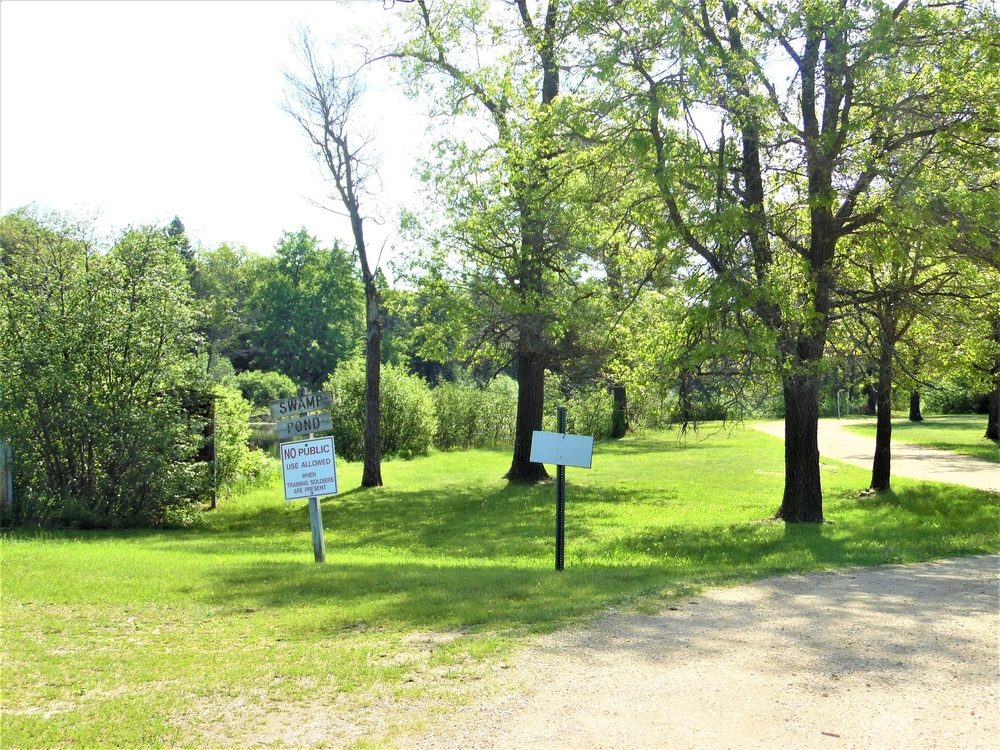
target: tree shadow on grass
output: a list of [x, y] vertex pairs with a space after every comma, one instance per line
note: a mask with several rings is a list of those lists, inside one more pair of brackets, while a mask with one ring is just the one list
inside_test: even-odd
[[604, 440], [595, 442], [595, 452], [599, 457], [630, 456], [640, 456], [685, 451], [701, 450], [720, 447], [718, 443], [706, 444], [700, 441], [697, 437], [681, 438], [677, 435], [660, 433], [650, 436], [639, 436], [618, 440]]
[[[368, 548], [405, 551], [412, 554], [469, 557], [533, 556], [539, 554], [539, 539], [547, 532], [554, 509], [550, 486], [528, 487], [498, 483], [490, 485], [454, 485], [423, 490], [357, 489], [320, 499], [327, 552]], [[190, 549], [214, 555], [222, 548], [229, 552], [265, 553], [283, 551], [311, 530], [307, 502], [259, 505], [215, 523], [211, 529], [160, 539], [160, 547], [186, 548], [193, 540], [199, 543]]]
[[349, 628], [360, 621], [378, 627], [489, 630], [543, 630], [637, 597], [659, 597], [701, 586], [731, 583], [835, 567], [867, 566], [987, 552], [996, 541], [974, 531], [995, 526], [997, 508], [982, 505], [982, 493], [960, 489], [943, 500], [930, 485], [901, 491], [896, 498], [858, 499], [859, 512], [843, 521], [824, 525], [769, 523], [722, 524], [697, 528], [671, 523], [614, 534], [582, 518], [568, 525], [566, 571], [554, 572], [554, 541], [550, 515], [539, 521], [537, 501], [529, 491], [498, 492], [507, 505], [495, 508], [496, 514], [459, 508], [470, 498], [457, 498], [433, 511], [426, 497], [423, 521], [398, 528], [382, 528], [394, 511], [366, 505], [362, 516], [344, 517], [345, 526], [367, 526], [352, 543], [328, 545], [328, 564], [312, 564], [308, 549], [302, 549], [302, 561], [256, 560], [216, 571], [209, 603], [216, 606], [266, 608], [319, 607], [326, 625]]
[[630, 618], [611, 629], [598, 628], [570, 634], [560, 642], [560, 649], [583, 648], [604, 664], [616, 661], [647, 662], [658, 669], [680, 667], [693, 662], [711, 664], [724, 657], [735, 675], [780, 675], [781, 684], [799, 684], [804, 691], [835, 695], [843, 687], [836, 682], [842, 677], [906, 685], [915, 674], [956, 679], [989, 693], [995, 681], [995, 671], [982, 666], [995, 661], [996, 642], [989, 628], [953, 624], [995, 613], [997, 556], [943, 561], [913, 566], [890, 566], [860, 573], [855, 571], [775, 578], [757, 583], [752, 593], [738, 597], [714, 596], [699, 602], [682, 602], [672, 611]]

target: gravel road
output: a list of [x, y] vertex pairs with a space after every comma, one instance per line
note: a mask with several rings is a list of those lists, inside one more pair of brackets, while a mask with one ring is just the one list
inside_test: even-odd
[[[960, 484], [986, 490], [1000, 492], [1000, 465], [988, 461], [908, 443], [892, 439], [891, 467], [893, 476]], [[851, 424], [870, 423], [872, 420], [820, 420], [818, 436], [821, 457], [834, 459], [871, 470], [874, 452], [874, 440], [858, 435], [843, 428]], [[779, 421], [755, 423], [752, 428], [779, 437], [784, 437], [784, 423]]]
[[[709, 592], [653, 615], [612, 614], [583, 628], [565, 630], [537, 640], [511, 663], [498, 694], [459, 710], [423, 734], [401, 739], [400, 748], [574, 749], [697, 748], [947, 749], [1000, 747], [1000, 554], [906, 566], [889, 566], [785, 577]], [[995, 488], [997, 465], [970, 468], [960, 457], [921, 454], [910, 463], [897, 458], [901, 452], [895, 445], [894, 470], [899, 474], [942, 481], [939, 466], [950, 465], [950, 481], [964, 483], [962, 468]], [[871, 461], [871, 441], [828, 427], [820, 436], [823, 456]]]

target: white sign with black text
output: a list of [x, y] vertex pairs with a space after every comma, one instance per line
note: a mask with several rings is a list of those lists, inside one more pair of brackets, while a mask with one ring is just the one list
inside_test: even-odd
[[338, 494], [335, 451], [333, 436], [279, 444], [286, 500], [294, 500]]

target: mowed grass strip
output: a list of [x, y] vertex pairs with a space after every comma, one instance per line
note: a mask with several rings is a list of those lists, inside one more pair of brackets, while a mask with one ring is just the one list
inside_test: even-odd
[[895, 480], [893, 493], [857, 498], [870, 479], [866, 470], [823, 462], [827, 525], [794, 527], [768, 521], [779, 505], [783, 484], [782, 441], [758, 432], [704, 430], [681, 443], [673, 432], [597, 444], [593, 470], [568, 468], [566, 571], [554, 572], [554, 486], [514, 487], [499, 478], [510, 464], [507, 451], [449, 453], [384, 465], [385, 489], [359, 490], [360, 465], [340, 464], [341, 495], [322, 500], [328, 562], [313, 563], [307, 504], [284, 501], [277, 486], [225, 501], [194, 530], [148, 532], [7, 533], [2, 539], [3, 709], [1, 727], [4, 747], [295, 746], [379, 747], [391, 743], [392, 736], [488, 690], [494, 681], [484, 678], [530, 635], [581, 620], [612, 607], [652, 610], [705, 586], [833, 567], [908, 562], [1000, 550], [1000, 497], [961, 487]]
[[[893, 419], [892, 441], [906, 442], [970, 456], [1000, 464], [1000, 446], [984, 437], [987, 425], [987, 417], [977, 415], [959, 416], [929, 417], [922, 422], [911, 422], [906, 419]], [[874, 439], [876, 431], [874, 419], [871, 423], [848, 425], [847, 429], [870, 438]]]

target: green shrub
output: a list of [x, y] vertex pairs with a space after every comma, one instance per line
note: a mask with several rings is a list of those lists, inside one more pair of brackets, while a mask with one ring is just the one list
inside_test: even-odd
[[251, 370], [243, 372], [236, 376], [236, 383], [242, 395], [252, 406], [254, 414], [267, 411], [271, 402], [297, 395], [298, 387], [290, 377], [280, 372]]
[[550, 431], [557, 431], [557, 407], [565, 406], [567, 410], [567, 432], [580, 435], [589, 435], [599, 439], [611, 438], [613, 431], [613, 398], [609, 390], [596, 385], [571, 389], [561, 376], [547, 371], [545, 378], [545, 409], [543, 417], [543, 429]]
[[192, 354], [194, 325], [186, 269], [162, 229], [125, 229], [110, 248], [97, 248], [75, 221], [16, 212], [0, 219], [0, 433], [12, 439], [15, 492], [12, 522], [89, 527], [125, 527], [187, 522], [209, 489], [207, 466], [200, 458], [206, 421], [203, 386], [192, 378], [197, 368]]
[[252, 406], [237, 390], [223, 385], [216, 385], [213, 389], [214, 396], [216, 481], [220, 492], [226, 492], [245, 483], [250, 477], [254, 465], [248, 445], [250, 436], [249, 420]]
[[441, 450], [467, 449], [475, 446], [476, 430], [476, 417], [479, 399], [479, 390], [475, 385], [462, 382], [443, 382], [432, 391], [437, 419], [437, 427], [434, 443]]
[[513, 444], [516, 420], [518, 384], [515, 380], [505, 375], [500, 375], [479, 391], [479, 405], [476, 418], [474, 447], [482, 448]]
[[331, 418], [337, 456], [348, 461], [360, 461], [363, 455], [365, 399], [365, 360], [356, 358], [342, 362], [330, 376], [322, 388], [332, 393]]
[[434, 445], [443, 450], [493, 447], [513, 442], [516, 412], [517, 383], [508, 376], [499, 376], [483, 387], [468, 381], [444, 382], [432, 390], [438, 425]]
[[578, 389], [572, 395], [567, 404], [567, 430], [571, 433], [581, 435], [589, 435], [599, 440], [608, 439], [613, 435], [613, 399], [611, 394], [607, 389], [596, 387]]
[[[382, 365], [380, 393], [382, 452], [385, 457], [411, 458], [417, 455], [426, 455], [431, 447], [437, 426], [430, 389], [423, 380], [390, 364]], [[337, 455], [348, 461], [362, 460], [363, 455], [365, 394], [365, 364], [363, 359], [353, 359], [340, 364], [323, 387], [334, 395], [331, 413]]]
[[667, 429], [671, 424], [671, 415], [674, 410], [676, 402], [676, 394], [668, 388], [661, 386], [632, 386], [627, 389], [628, 401], [629, 423], [631, 431]]
[[427, 455], [432, 445], [437, 425], [433, 399], [426, 381], [418, 376], [406, 373], [403, 369], [388, 364], [382, 369], [381, 390], [382, 440], [383, 455], [408, 459], [418, 455]]
[[989, 395], [978, 391], [976, 388], [963, 383], [951, 381], [946, 381], [940, 384], [922, 391], [924, 410], [931, 413], [946, 414], [962, 414], [987, 413]]

